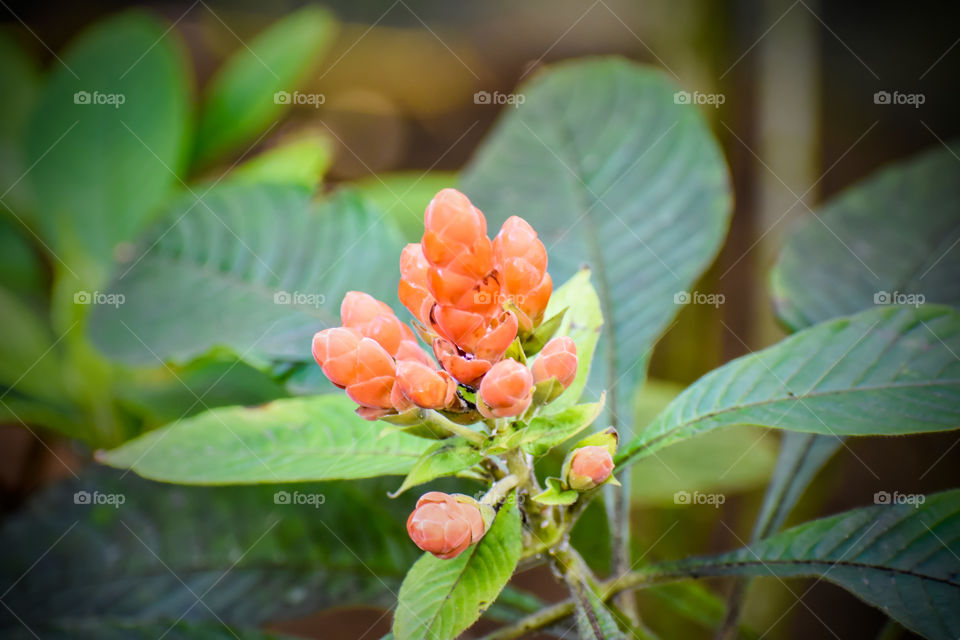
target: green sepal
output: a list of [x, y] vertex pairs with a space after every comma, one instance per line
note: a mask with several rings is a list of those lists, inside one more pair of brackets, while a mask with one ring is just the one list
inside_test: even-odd
[[567, 309], [566, 307], [547, 320], [539, 325], [522, 343], [523, 351], [529, 356], [537, 354], [556, 333], [560, 327]]
[[[617, 432], [612, 426], [602, 431], [597, 432], [577, 442], [568, 452], [563, 462], [561, 475], [564, 479], [568, 478], [573, 457], [578, 449], [589, 446], [599, 446], [606, 447], [610, 453], [611, 457], [615, 456], [618, 442], [618, 436]], [[608, 479], [599, 485], [612, 484], [619, 486], [620, 483], [615, 479], [612, 472]]]
[[533, 394], [532, 407], [541, 406], [550, 403], [562, 394], [565, 389], [557, 378], [551, 378], [537, 383], [534, 387]]
[[505, 352], [504, 357], [509, 359], [513, 359], [525, 365], [527, 364], [525, 348], [522, 345], [519, 337], [517, 337], [508, 347]]
[[551, 477], [546, 479], [547, 489], [532, 498], [535, 502], [545, 505], [553, 505], [566, 506], [572, 504], [578, 499], [579, 495], [577, 491], [570, 489], [566, 489], [560, 478]]

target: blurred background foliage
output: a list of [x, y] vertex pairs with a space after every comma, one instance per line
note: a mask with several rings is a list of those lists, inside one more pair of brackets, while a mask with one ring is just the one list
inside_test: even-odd
[[[653, 352], [650, 379], [636, 399], [639, 429], [687, 384], [725, 361], [778, 340], [785, 332], [774, 322], [766, 276], [787, 231], [816, 205], [883, 165], [957, 136], [958, 8], [940, 3], [871, 3], [870, 8], [826, 2], [589, 1], [583, 2], [331, 2], [318, 5], [198, 2], [188, 3], [4, 3], [0, 48], [0, 348], [0, 448], [5, 540], [24, 557], [4, 556], [5, 569], [26, 568], [40, 554], [41, 526], [17, 513], [28, 497], [59, 479], [104, 490], [120, 473], [88, 470], [90, 452], [205, 408], [260, 402], [323, 388], [315, 367], [270, 368], [248, 364], [226, 349], [174, 358], [172, 364], [130, 367], [109, 361], [88, 337], [107, 326], [100, 344], [124, 337], [121, 325], [91, 324], [91, 306], [73, 304], [76, 292], [106, 290], [113, 262], [134, 268], [140, 260], [136, 242], [154, 225], [226, 190], [269, 184], [293, 194], [332, 193], [338, 216], [386, 213], [381, 248], [418, 239], [423, 208], [437, 189], [451, 185], [505, 105], [476, 103], [476, 91], [509, 93], [545, 63], [587, 55], [618, 54], [659, 67], [682, 89], [725, 95], [722, 106], [701, 108], [725, 150], [737, 203], [726, 246], [696, 290], [724, 294], [723, 306], [686, 306]], [[336, 533], [303, 513], [267, 536], [271, 551], [247, 559], [219, 590], [218, 612], [266, 582], [295, 585], [286, 601], [229, 621], [310, 637], [378, 637], [390, 627], [383, 587], [394, 585], [413, 556], [401, 532], [406, 503], [387, 502], [375, 482], [353, 488], [317, 488], [331, 498], [322, 521], [336, 524]], [[745, 428], [717, 432], [671, 448], [633, 469], [635, 557], [650, 559], [737, 546], [748, 535], [776, 458], [778, 434]], [[243, 526], [232, 543], [211, 534], [256, 517], [268, 521], [271, 487], [218, 489], [169, 488], [129, 477], [124, 490], [139, 497], [129, 537], [109, 509], [98, 509], [80, 549], [66, 544], [51, 557], [80, 576], [101, 570], [120, 557], [136, 556], [123, 578], [139, 585], [159, 566], [136, 542], [138, 533], [175, 554], [184, 535], [192, 542], [183, 549], [226, 571], [252, 541]], [[960, 454], [950, 433], [849, 442], [819, 474], [789, 523], [863, 504], [878, 490], [936, 491], [950, 486]], [[773, 578], [753, 581], [746, 624], [775, 638], [819, 637], [823, 621], [844, 637], [875, 637], [885, 618], [832, 584], [794, 583], [793, 592]], [[723, 615], [724, 580], [646, 590], [639, 599], [644, 619], [664, 637], [706, 637]], [[121, 129], [112, 114], [75, 120], [73, 94], [89, 77], [98, 79], [89, 89], [138, 96], [123, 106]], [[213, 588], [202, 574], [187, 586], [167, 576], [129, 595], [127, 626], [158, 593], [172, 594], [164, 612], [176, 619], [184, 590]], [[592, 565], [606, 571], [610, 549], [602, 506], [590, 508], [574, 534]], [[343, 505], [364, 504], [377, 514], [378, 535], [360, 555], [371, 571], [359, 571], [334, 538], [363, 541], [366, 534], [347, 530], [357, 515]], [[76, 516], [61, 507], [75, 488], [56, 487], [29, 508], [60, 531]], [[514, 580], [548, 602], [564, 596], [545, 571], [533, 569]], [[676, 490], [723, 492], [725, 505], [682, 508], [673, 503]], [[873, 93], [882, 90], [924, 93], [922, 108], [874, 104]], [[279, 104], [263, 97], [294, 90], [323, 97], [322, 104]], [[60, 594], [89, 616], [116, 594], [92, 591], [88, 600]], [[247, 318], [216, 317], [226, 336], [245, 323], [268, 322], [249, 309]], [[290, 212], [280, 199], [271, 217], [254, 221], [267, 235]], [[368, 268], [396, 262], [368, 246], [355, 251]], [[499, 612], [504, 619], [535, 606], [518, 592]], [[178, 572], [195, 565], [163, 552]], [[349, 572], [332, 581], [326, 573], [342, 566]], [[41, 603], [43, 596], [31, 591], [16, 597]], [[97, 544], [106, 558], [87, 555]], [[332, 604], [350, 608], [314, 613]], [[396, 267], [381, 280], [396, 281]]]

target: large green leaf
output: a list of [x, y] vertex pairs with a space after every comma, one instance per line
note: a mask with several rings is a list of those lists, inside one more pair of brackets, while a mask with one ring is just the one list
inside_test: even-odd
[[960, 142], [953, 142], [951, 151], [940, 146], [917, 156], [884, 169], [866, 180], [854, 185], [826, 204], [816, 216], [806, 219], [788, 239], [770, 278], [778, 314], [789, 327], [798, 328], [880, 304], [890, 304], [920, 294], [926, 302], [960, 306], [960, 252], [954, 249], [960, 239], [960, 180], [956, 155], [960, 150]]
[[408, 472], [431, 442], [397, 431], [390, 431], [381, 435], [382, 423], [364, 420], [354, 413], [355, 404], [342, 393], [328, 395], [280, 400], [255, 408], [233, 407], [214, 409], [155, 430], [110, 451], [97, 452], [98, 461], [120, 468], [130, 468], [146, 478], [185, 484], [240, 484], [365, 478], [386, 475], [401, 475]]
[[142, 12], [128, 12], [98, 22], [73, 42], [52, 66], [52, 75], [43, 89], [33, 113], [26, 140], [27, 162], [32, 168], [28, 176], [38, 208], [38, 223], [60, 259], [87, 283], [100, 284], [117, 244], [134, 238], [177, 181], [185, 157], [190, 107], [185, 57], [175, 32]]
[[333, 146], [329, 137], [318, 132], [303, 132], [280, 144], [269, 149], [237, 167], [228, 174], [230, 182], [297, 184], [314, 191], [333, 160]]
[[253, 630], [228, 627], [217, 622], [191, 623], [169, 621], [142, 623], [125, 623], [108, 620], [98, 620], [77, 624], [68, 623], [51, 627], [31, 627], [8, 631], [13, 634], [5, 636], [8, 640], [37, 640], [36, 632], [41, 632], [43, 640], [156, 640], [161, 637], [165, 640], [293, 640], [292, 636], [285, 636]]
[[332, 42], [336, 29], [335, 20], [327, 11], [315, 6], [309, 6], [283, 18], [247, 43], [239, 44], [237, 51], [216, 74], [210, 83], [200, 116], [195, 153], [197, 163], [202, 163], [253, 139], [292, 105], [293, 99], [274, 98], [277, 91], [293, 95], [302, 79]]
[[599, 360], [600, 388], [607, 388], [618, 430], [632, 427], [629, 412], [635, 383], [643, 377], [652, 344], [678, 310], [674, 294], [689, 289], [717, 253], [727, 227], [731, 206], [729, 178], [721, 152], [696, 106], [675, 103], [675, 88], [662, 72], [618, 58], [600, 58], [551, 66], [517, 90], [526, 100], [516, 108], [507, 109], [463, 175], [463, 189], [488, 216], [493, 229], [510, 215], [523, 215], [539, 233], [550, 254], [550, 270], [556, 282], [563, 282], [587, 262], [592, 268], [605, 323]]
[[511, 499], [499, 511], [490, 529], [480, 541], [452, 560], [442, 560], [425, 553], [409, 571], [401, 587], [394, 619], [393, 632], [397, 640], [452, 640], [474, 623], [488, 606], [493, 603], [512, 575], [521, 554], [521, 520], [515, 501]]
[[0, 388], [12, 390], [42, 398], [54, 400], [63, 399], [64, 386], [61, 374], [61, 356], [44, 317], [11, 293], [0, 286], [0, 349], [3, 353], [0, 363]]
[[[604, 322], [597, 293], [590, 281], [591, 273], [588, 269], [582, 269], [554, 291], [545, 313], [545, 318], [553, 318], [556, 314], [565, 313], [555, 336], [569, 336], [576, 344], [578, 361], [576, 378], [565, 391], [551, 403], [547, 409], [551, 413], [563, 411], [575, 405], [583, 394], [592, 369], [596, 349]], [[597, 393], [598, 398], [604, 387], [602, 386]]]
[[146, 240], [135, 262], [119, 265], [109, 291], [124, 295], [124, 303], [116, 308], [99, 304], [93, 312], [92, 340], [107, 355], [133, 365], [157, 365], [158, 359], [180, 362], [191, 360], [215, 347], [224, 347], [259, 365], [274, 360], [310, 361], [310, 339], [315, 331], [339, 324], [339, 308], [344, 292], [358, 288], [390, 303], [395, 299], [401, 241], [395, 228], [377, 211], [349, 192], [340, 192], [314, 210], [307, 191], [294, 185], [219, 185], [199, 202], [187, 197]]
[[954, 354], [960, 351], [960, 314], [948, 307], [883, 307], [824, 323], [800, 332], [767, 349], [737, 359], [701, 378], [673, 401], [661, 415], [618, 453], [619, 465], [637, 460], [673, 443], [719, 427], [737, 425], [753, 425], [829, 435], [893, 435], [954, 429], [960, 425], [960, 362]]
[[734, 552], [680, 562], [673, 566], [700, 576], [742, 575], [788, 577], [795, 576], [816, 576], [844, 587], [865, 601], [881, 609], [906, 627], [929, 638], [946, 640], [960, 636], [960, 560], [954, 550], [960, 545], [960, 489], [926, 496], [922, 504], [901, 503], [861, 508], [798, 526]]
[[[13, 224], [20, 225], [29, 216], [30, 202], [22, 177], [29, 166], [25, 162], [23, 144], [25, 123], [29, 120], [30, 111], [33, 107], [40, 85], [40, 74], [36, 63], [20, 45], [10, 31], [0, 32], [0, 88], [3, 92], [4, 100], [0, 102], [0, 195], [0, 210], [8, 208], [14, 211], [21, 220]], [[0, 235], [4, 243], [0, 248], [0, 264], [6, 265], [8, 260], [6, 238]]]
[[417, 461], [401, 485], [390, 497], [398, 495], [410, 488], [446, 476], [451, 476], [461, 471], [468, 469], [479, 462], [484, 457], [477, 448], [461, 437], [454, 437], [441, 440], [430, 446]]
[[[403, 524], [413, 499], [385, 500], [389, 483], [382, 480], [331, 484], [302, 484], [253, 487], [188, 487], [155, 483], [101, 467], [84, 472], [79, 480], [57, 485], [39, 495], [19, 514], [7, 520], [0, 532], [4, 553], [0, 559], [0, 587], [6, 605], [31, 628], [60, 624], [95, 624], [104, 618], [123, 624], [208, 620], [246, 626], [302, 615], [333, 605], [389, 604], [403, 574], [420, 553], [407, 537]], [[0, 636], [20, 624], [6, 608], [0, 609]]]

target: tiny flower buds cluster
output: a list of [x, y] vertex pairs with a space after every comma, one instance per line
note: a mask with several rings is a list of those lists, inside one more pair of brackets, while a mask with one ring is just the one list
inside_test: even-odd
[[457, 556], [482, 538], [494, 516], [492, 508], [481, 504], [471, 497], [459, 494], [451, 495], [440, 492], [430, 492], [421, 496], [407, 521], [408, 534], [418, 547], [442, 559], [450, 559]]

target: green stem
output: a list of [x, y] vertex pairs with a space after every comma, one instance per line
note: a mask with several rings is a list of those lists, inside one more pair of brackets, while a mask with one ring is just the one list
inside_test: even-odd
[[432, 410], [426, 410], [422, 412], [422, 417], [424, 421], [432, 426], [445, 431], [454, 435], [462, 437], [474, 444], [480, 445], [487, 439], [483, 434], [473, 430], [466, 426], [455, 423], [436, 411]]
[[[483, 640], [513, 640], [521, 637], [530, 632], [553, 624], [573, 614], [575, 609], [574, 599], [568, 599], [524, 618], [513, 624], [499, 629], [484, 637]], [[607, 601], [617, 594], [633, 589], [645, 587], [661, 582], [682, 578], [678, 575], [642, 572], [638, 571], [625, 574], [617, 578], [597, 583], [597, 591], [603, 601]]]
[[517, 486], [519, 482], [519, 477], [514, 474], [510, 474], [497, 481], [483, 497], [480, 502], [490, 506], [496, 507], [502, 503], [509, 492]]

